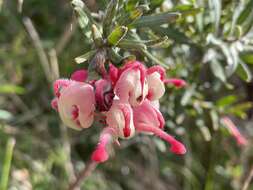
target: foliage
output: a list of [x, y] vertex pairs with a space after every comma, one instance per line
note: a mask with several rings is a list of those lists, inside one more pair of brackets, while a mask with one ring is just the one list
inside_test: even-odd
[[[140, 135], [136, 139], [122, 142], [122, 148], [118, 148], [111, 160], [98, 168], [83, 185], [83, 189], [203, 189], [241, 189], [252, 164], [252, 116], [253, 86], [252, 81], [253, 45], [253, 1], [186, 0], [182, 1], [162, 0], [112, 0], [110, 4], [106, 0], [88, 1], [82, 5], [79, 1], [45, 0], [4, 1], [0, 1], [0, 19], [2, 24], [0, 31], [0, 159], [0, 169], [4, 183], [8, 180], [10, 189], [64, 189], [73, 177], [73, 171], [77, 172], [83, 167], [96, 143], [98, 127], [93, 126], [93, 130], [77, 132], [65, 129], [51, 109], [49, 103], [53, 95], [50, 89], [52, 80], [58, 77], [57, 65], [59, 65], [60, 76], [67, 77], [76, 69], [85, 67], [92, 71], [92, 63], [96, 63], [101, 50], [106, 51], [106, 58], [119, 65], [126, 59], [136, 58], [143, 61], [148, 65], [159, 64], [168, 67], [167, 75], [171, 77], [183, 77], [188, 83], [186, 89], [174, 89], [170, 85], [166, 89], [170, 95], [164, 97], [161, 104], [161, 109], [166, 118], [166, 130], [178, 136], [187, 145], [188, 153], [184, 156], [178, 157], [166, 152], [164, 143], [157, 139]], [[222, 116], [230, 116], [249, 142], [244, 148], [236, 145], [235, 141], [221, 122]], [[12, 158], [10, 145], [13, 137], [16, 142]], [[11, 160], [11, 172], [8, 178], [8, 168]], [[248, 189], [253, 188], [252, 184]]]

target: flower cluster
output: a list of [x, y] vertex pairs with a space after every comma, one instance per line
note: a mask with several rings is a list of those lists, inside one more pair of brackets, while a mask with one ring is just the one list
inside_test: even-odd
[[122, 68], [118, 68], [111, 64], [109, 66], [109, 70], [103, 78], [98, 80], [88, 80], [88, 73], [84, 70], [79, 70], [72, 74], [71, 79], [60, 79], [55, 81], [54, 86], [54, 92], [55, 96], [51, 104], [54, 109], [58, 111], [63, 122], [70, 127], [79, 130], [90, 127], [96, 118], [105, 126], [102, 131], [100, 137], [97, 147], [93, 153], [91, 159], [97, 162], [104, 162], [109, 158], [108, 147], [114, 142], [118, 142], [118, 138], [124, 139], [128, 139], [132, 137], [137, 133], [143, 133], [154, 134], [170, 144], [170, 151], [176, 154], [184, 154], [186, 151], [185, 146], [163, 130], [165, 123], [164, 119], [159, 109], [159, 99], [165, 94], [165, 84], [169, 83], [181, 88], [187, 83], [180, 79], [166, 79], [165, 69], [160, 66], [154, 66], [147, 69], [141, 62], [135, 61], [128, 61]]

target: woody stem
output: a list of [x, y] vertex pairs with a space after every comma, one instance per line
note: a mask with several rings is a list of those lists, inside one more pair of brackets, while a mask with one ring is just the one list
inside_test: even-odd
[[77, 190], [85, 179], [94, 171], [97, 165], [97, 163], [93, 161], [89, 161], [86, 165], [84, 169], [80, 172], [76, 179], [70, 184], [68, 190]]

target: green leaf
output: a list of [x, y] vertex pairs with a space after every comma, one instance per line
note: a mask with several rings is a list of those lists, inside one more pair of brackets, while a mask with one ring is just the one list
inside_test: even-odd
[[225, 110], [227, 114], [233, 114], [243, 119], [245, 119], [247, 115], [246, 112], [247, 110], [252, 108], [253, 106], [252, 102], [243, 102], [245, 103], [238, 104], [234, 106], [232, 106], [228, 109]]
[[5, 85], [1, 85], [0, 88], [0, 95], [1, 93], [6, 94], [23, 94], [25, 93], [25, 89], [22, 87], [10, 84], [3, 84]]
[[218, 114], [215, 110], [211, 110], [209, 113], [211, 118], [212, 124], [214, 130], [218, 130], [219, 126], [219, 118]]
[[216, 100], [216, 105], [220, 107], [223, 107], [228, 106], [236, 102], [237, 100], [237, 96], [233, 95], [229, 95], [221, 98], [217, 101]]
[[240, 56], [241, 60], [248, 64], [253, 64], [253, 51], [248, 51], [240, 53]]
[[159, 26], [163, 24], [168, 24], [168, 23], [176, 21], [179, 17], [180, 19], [181, 14], [177, 12], [169, 12], [167, 13], [162, 13], [154, 15], [146, 16], [144, 16], [132, 23], [129, 27], [135, 28], [142, 27], [152, 27]]
[[124, 49], [135, 50], [139, 50], [146, 49], [146, 47], [144, 43], [134, 40], [122, 40], [118, 43], [117, 47]]
[[164, 37], [153, 40], [150, 40], [143, 43], [148, 47], [164, 47], [168, 46], [170, 42], [169, 41], [168, 37], [166, 36], [164, 36]]
[[140, 6], [139, 6], [127, 13], [122, 15], [119, 19], [118, 22], [119, 25], [123, 25], [127, 26], [129, 25], [141, 17], [145, 11], [149, 10], [149, 7], [146, 5], [142, 5]]
[[76, 10], [78, 14], [85, 15], [85, 17], [88, 17], [88, 20], [93, 24], [95, 23], [90, 11], [89, 10], [88, 8], [82, 0], [72, 0], [71, 3], [74, 8], [74, 11], [77, 7], [77, 10]]
[[192, 5], [188, 5], [184, 4], [182, 5], [178, 5], [174, 7], [173, 7], [172, 11], [175, 11], [181, 13], [182, 16], [195, 15], [203, 11], [203, 8], [196, 8]]
[[127, 34], [128, 28], [124, 26], [119, 26], [115, 28], [108, 37], [107, 40], [108, 44], [114, 46], [116, 46], [125, 36]]
[[158, 64], [162, 66], [166, 69], [170, 68], [169, 67], [168, 65], [163, 62], [153, 55], [146, 50], [145, 49], [141, 49], [141, 51], [143, 54], [144, 55], [149, 59], [155, 63], [156, 64]]
[[214, 60], [211, 61], [210, 64], [211, 69], [213, 74], [215, 74], [213, 75], [222, 81], [222, 82], [226, 82], [226, 79], [223, 67], [221, 65], [218, 61], [214, 59]]
[[117, 13], [119, 0], [111, 0], [107, 8], [106, 9], [105, 18], [104, 16], [103, 25], [103, 33], [104, 37], [107, 37], [111, 31], [110, 30], [111, 25], [112, 25], [113, 18], [115, 17], [116, 13]]
[[181, 103], [182, 106], [186, 106], [190, 101], [192, 96], [193, 96], [196, 86], [197, 85], [192, 85], [190, 88], [186, 89], [186, 90], [182, 98], [180, 103]]
[[243, 26], [242, 27], [242, 34], [240, 35], [244, 36], [250, 31], [253, 25], [253, 0], [251, 0], [247, 3], [249, 4], [246, 4], [244, 9], [243, 10], [240, 14], [237, 20], [237, 25]]
[[82, 55], [75, 58], [76, 63], [80, 64], [81, 63], [88, 61], [89, 59], [95, 55], [96, 51], [95, 50], [91, 50], [93, 51], [90, 51]]
[[99, 48], [103, 46], [103, 40], [102, 35], [99, 30], [95, 24], [93, 24], [91, 28], [92, 30], [92, 36], [94, 43], [97, 48]]
[[237, 24], [240, 25], [241, 25], [247, 20], [251, 13], [253, 9], [253, 0], [250, 0], [245, 6], [245, 7], [241, 13], [240, 14], [237, 20]]
[[0, 187], [1, 187], [0, 189], [2, 190], [6, 190], [8, 189], [8, 185], [10, 172], [12, 157], [15, 144], [15, 140], [16, 139], [10, 138], [7, 143], [6, 148], [5, 157], [2, 170], [1, 174], [2, 172]]
[[250, 82], [252, 79], [252, 74], [248, 66], [241, 61], [240, 61], [236, 71], [237, 75], [239, 75], [240, 78], [247, 82]]
[[214, 11], [213, 9], [214, 21], [215, 28], [215, 32], [217, 35], [219, 31], [219, 27], [221, 15], [221, 5], [222, 7], [221, 2], [220, 0], [211, 0], [210, 3], [211, 1]]
[[173, 28], [169, 27], [171, 28], [155, 27], [151, 29], [154, 31], [154, 32], [159, 34], [163, 36], [166, 36], [171, 39], [178, 43], [181, 43], [192, 44], [191, 40], [182, 32], [181, 32], [177, 29]]
[[81, 29], [85, 29], [88, 25], [89, 21], [89, 19], [83, 10], [79, 7], [75, 7], [74, 9], [78, 14], [78, 22]]

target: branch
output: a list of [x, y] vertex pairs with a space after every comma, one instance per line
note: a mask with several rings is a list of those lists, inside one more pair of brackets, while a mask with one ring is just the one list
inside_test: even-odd
[[89, 161], [86, 165], [84, 169], [80, 172], [75, 181], [69, 185], [69, 189], [67, 190], [75, 190], [80, 187], [81, 183], [93, 172], [97, 165], [97, 163], [93, 161]]
[[253, 177], [253, 166], [250, 171], [249, 175], [246, 179], [243, 185], [242, 190], [247, 190]]

